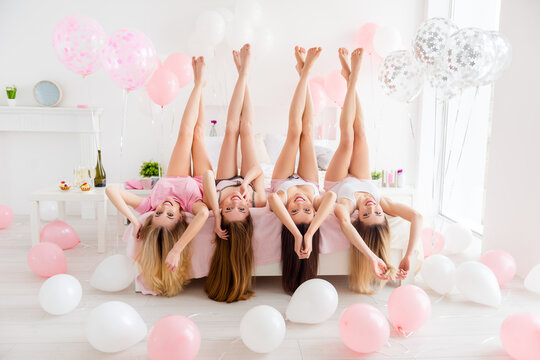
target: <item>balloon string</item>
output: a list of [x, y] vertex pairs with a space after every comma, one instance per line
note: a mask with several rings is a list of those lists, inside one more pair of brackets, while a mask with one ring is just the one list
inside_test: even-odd
[[451, 163], [453, 149], [457, 127], [458, 119], [460, 111], [461, 106], [461, 102], [463, 90], [461, 88], [460, 90], [460, 94], [457, 107], [456, 114], [452, 130], [452, 135], [450, 144], [450, 148], [445, 168], [445, 169], [444, 175], [445, 179], [449, 168], [450, 161]]
[[[164, 156], [165, 150], [165, 142], [166, 144], [165, 138], [164, 127], [165, 129], [164, 122], [164, 111], [163, 106], [160, 111], [160, 120], [161, 138], [159, 141], [160, 144], [159, 149], [160, 154], [159, 155], [160, 161], [163, 165], [164, 161], [165, 155]], [[163, 178], [162, 170], [162, 166], [158, 166], [159, 168], [159, 176]]]
[[412, 121], [412, 117], [409, 109], [408, 114], [408, 118], [410, 126], [411, 133], [413, 141], [416, 141], [414, 130], [413, 124]]
[[471, 107], [468, 119], [467, 120], [465, 131], [458, 158], [454, 171], [454, 174], [452, 178], [452, 181], [450, 189], [450, 198], [453, 194], [454, 187], [455, 185], [455, 181], [457, 177], [457, 171], [458, 171], [462, 156], [464, 148], [465, 143], [467, 139], [468, 131], [473, 112], [473, 111], [475, 107], [477, 96], [479, 92], [479, 86], [477, 86]]
[[128, 93], [128, 92], [125, 88], [123, 91], [123, 96], [122, 117], [121, 124], [120, 145], [120, 155], [122, 156], [123, 151], [124, 139], [126, 121], [127, 113]]
[[435, 188], [437, 173], [436, 147], [437, 145], [437, 88], [435, 88], [434, 111], [434, 126], [433, 149], [433, 161], [432, 184], [432, 210], [433, 214], [432, 223], [432, 248], [433, 248], [435, 224], [436, 222], [436, 217], [438, 212], [436, 208], [437, 206], [435, 199]]
[[218, 359], [218, 360], [222, 360], [229, 350], [232, 345], [242, 339], [239, 337], [237, 338], [228, 344], [226, 350], [222, 353]]

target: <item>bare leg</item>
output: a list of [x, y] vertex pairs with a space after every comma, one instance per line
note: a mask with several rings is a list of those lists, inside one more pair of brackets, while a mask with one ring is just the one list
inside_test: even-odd
[[[247, 73], [249, 68], [250, 46], [251, 45], [247, 44], [242, 47], [239, 54], [237, 51], [233, 51], [233, 57], [235, 61], [242, 64], [229, 106], [228, 110], [225, 137], [221, 148], [216, 177], [219, 179], [228, 178], [238, 175], [237, 154], [238, 139], [240, 132], [240, 120], [244, 99], [245, 90], [247, 82]], [[245, 58], [245, 67], [243, 61]]]
[[[363, 116], [358, 95], [359, 94], [355, 93], [356, 113], [353, 126], [354, 132], [354, 142], [352, 156], [349, 171], [353, 177], [361, 179], [371, 179], [369, 160], [369, 152], [366, 134], [365, 133]], [[362, 49], [357, 49], [352, 55], [352, 62], [356, 61], [359, 69], [362, 56]]]
[[193, 171], [193, 176], [201, 176], [207, 170], [212, 170], [212, 166], [208, 155], [204, 141], [205, 131], [205, 123], [206, 121], [204, 107], [203, 96], [201, 95], [199, 106], [199, 115], [195, 126], [192, 147]]
[[306, 100], [306, 105], [302, 120], [302, 133], [300, 141], [300, 151], [298, 167], [298, 174], [304, 179], [318, 184], [319, 180], [318, 175], [318, 168], [316, 155], [314, 147], [313, 134], [313, 127], [312, 125], [314, 116], [311, 95], [308, 85]]
[[203, 56], [198, 58], [192, 57], [192, 63], [194, 70], [195, 84], [185, 108], [183, 115], [177, 140], [170, 159], [166, 176], [191, 176], [191, 150], [193, 139], [194, 129], [199, 113], [199, 109], [202, 90], [206, 82], [204, 76], [205, 65]]
[[[302, 119], [306, 104], [309, 71], [320, 54], [321, 47], [309, 49], [300, 77], [300, 79], [294, 94], [291, 105], [289, 115], [289, 126], [286, 140], [276, 163], [272, 177], [274, 179], [282, 179], [287, 177], [294, 173], [296, 156], [300, 143], [300, 139], [302, 132]], [[302, 49], [298, 47], [294, 50], [298, 53]]]
[[348, 81], [348, 86], [340, 118], [340, 142], [336, 151], [327, 169], [325, 177], [325, 181], [339, 181], [346, 177], [348, 174], [351, 161], [354, 141], [353, 126], [356, 112], [355, 95], [355, 91], [357, 73], [353, 82], [350, 74], [349, 66], [347, 62], [348, 52], [345, 48], [340, 48], [338, 52], [342, 68], [342, 74]]

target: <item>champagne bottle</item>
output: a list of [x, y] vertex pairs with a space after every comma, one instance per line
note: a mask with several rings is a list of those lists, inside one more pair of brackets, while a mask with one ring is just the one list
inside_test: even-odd
[[97, 187], [105, 187], [106, 185], [106, 174], [102, 164], [101, 157], [101, 150], [98, 149], [98, 154], [96, 167], [95, 171], [94, 186]]

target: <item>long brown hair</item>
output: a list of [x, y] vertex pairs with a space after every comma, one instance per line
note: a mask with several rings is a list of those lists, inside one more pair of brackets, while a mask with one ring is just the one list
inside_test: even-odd
[[[377, 291], [385, 285], [387, 281], [377, 278], [373, 272], [370, 261], [355, 247], [351, 245], [350, 254], [349, 285], [350, 289], [356, 292], [364, 294], [371, 294]], [[389, 264], [389, 253], [390, 231], [388, 222], [385, 216], [383, 224], [365, 225], [357, 218], [353, 223], [353, 225], [366, 244], [373, 252], [377, 256], [385, 262], [389, 271], [389, 275], [392, 279], [396, 270]]]
[[227, 231], [229, 235], [228, 240], [223, 240], [216, 235], [215, 239], [216, 247], [212, 258], [209, 273], [204, 288], [209, 298], [217, 301], [230, 303], [241, 300], [247, 300], [253, 295], [252, 286], [253, 254], [252, 242], [253, 230], [253, 221], [251, 215], [250, 214], [242, 221], [228, 222], [222, 218], [222, 229]]
[[182, 251], [178, 267], [175, 272], [171, 272], [165, 264], [166, 257], [175, 244], [179, 239], [186, 229], [188, 225], [185, 220], [185, 216], [182, 212], [182, 217], [175, 225], [173, 229], [169, 229], [166, 227], [152, 225], [153, 215], [149, 216], [145, 221], [141, 228], [140, 232], [143, 243], [140, 251], [136, 258], [138, 264], [146, 286], [158, 295], [164, 295], [170, 297], [177, 295], [189, 281], [188, 267], [189, 265], [189, 245]]
[[[282, 286], [285, 292], [292, 295], [297, 288], [304, 282], [317, 276], [318, 271], [319, 249], [319, 243], [320, 233], [318, 229], [312, 239], [312, 253], [308, 259], [299, 259], [295, 251], [295, 241], [294, 236], [283, 224], [281, 235], [281, 248], [282, 270]], [[302, 235], [306, 233], [309, 227], [310, 223], [302, 223], [296, 225]]]

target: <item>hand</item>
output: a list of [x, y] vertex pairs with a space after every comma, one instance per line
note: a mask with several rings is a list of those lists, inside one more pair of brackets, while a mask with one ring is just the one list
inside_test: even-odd
[[304, 258], [304, 254], [302, 252], [303, 236], [299, 233], [296, 235], [294, 235], [295, 243], [295, 248], [294, 246], [295, 251], [299, 258], [300, 259]]
[[133, 238], [137, 240], [141, 240], [140, 236], [141, 224], [139, 221], [135, 221], [137, 222], [132, 222], [132, 225], [133, 229], [132, 234]]
[[374, 255], [373, 255], [371, 259], [370, 258], [371, 262], [372, 269], [377, 278], [381, 279], [382, 280], [389, 280], [389, 279], [388, 275], [387, 277], [388, 269], [384, 261], [378, 257]]
[[174, 272], [177, 270], [180, 259], [181, 250], [176, 249], [178, 248], [173, 247], [169, 252], [166, 258], [165, 263], [167, 267], [170, 271]]
[[407, 276], [408, 272], [410, 268], [410, 260], [408, 256], [405, 256], [400, 263], [399, 268], [397, 275], [397, 279], [404, 280]]
[[306, 233], [303, 238], [303, 247], [300, 251], [304, 254], [303, 258], [308, 259], [312, 251], [312, 235], [308, 233]]
[[240, 185], [239, 190], [239, 191], [242, 197], [246, 200], [248, 200], [248, 189], [249, 183], [248, 185], [245, 181]]
[[221, 226], [221, 215], [219, 212], [215, 212], [217, 213], [214, 213], [215, 218], [214, 227], [214, 231], [218, 237], [224, 240], [227, 240], [228, 238], [228, 233], [227, 231], [222, 229]]

